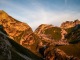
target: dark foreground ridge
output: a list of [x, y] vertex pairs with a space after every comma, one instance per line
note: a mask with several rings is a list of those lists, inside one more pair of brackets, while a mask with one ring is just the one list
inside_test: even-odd
[[[2, 52], [4, 52], [5, 54], [7, 54], [6, 57], [5, 57], [3, 59], [0, 57], [0, 59], [4, 60], [5, 59], [7, 58], [7, 60], [9, 60], [10, 57], [10, 60], [14, 60], [15, 59], [15, 60], [44, 60], [41, 58], [37, 56], [27, 49], [25, 48], [19, 44], [17, 43], [13, 40], [9, 38], [7, 35], [5, 34], [6, 32], [1, 28], [2, 26], [0, 26], [0, 44], [4, 43], [5, 45], [7, 45], [7, 46], [2, 46], [2, 47], [5, 47], [5, 48], [3, 48], [2, 50], [5, 50], [5, 48], [7, 48], [8, 47], [8, 49], [6, 49], [6, 51], [10, 52], [9, 54], [11, 55], [9, 57], [7, 57], [8, 54], [6, 52], [2, 51]], [[4, 54], [3, 53], [1, 53], [2, 56], [4, 56]], [[15, 56], [16, 54], [17, 56]], [[19, 59], [20, 57], [21, 59]], [[1, 52], [1, 49], [0, 49]], [[0, 47], [1, 48], [1, 46]], [[10, 49], [8, 50], [8, 49]], [[14, 54], [13, 53], [14, 53]]]

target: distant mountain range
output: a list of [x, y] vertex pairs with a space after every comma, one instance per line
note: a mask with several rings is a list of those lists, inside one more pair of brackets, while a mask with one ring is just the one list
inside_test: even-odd
[[74, 21], [67, 21], [62, 23], [60, 27], [58, 27], [51, 25], [46, 24], [42, 24], [33, 32], [31, 28], [28, 24], [21, 22], [15, 19], [8, 15], [5, 11], [1, 10], [0, 11], [0, 60], [80, 60], [80, 21], [78, 19]]

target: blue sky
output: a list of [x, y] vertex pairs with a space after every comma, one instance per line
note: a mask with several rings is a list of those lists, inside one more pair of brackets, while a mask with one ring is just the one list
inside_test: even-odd
[[39, 26], [41, 24], [51, 24], [55, 26], [60, 26], [61, 23], [67, 21], [65, 20], [72, 21], [76, 19], [80, 19], [80, 0], [0, 0], [0, 10], [3, 10], [7, 12], [8, 14], [17, 19], [28, 24], [29, 25], [33, 28], [33, 30]]

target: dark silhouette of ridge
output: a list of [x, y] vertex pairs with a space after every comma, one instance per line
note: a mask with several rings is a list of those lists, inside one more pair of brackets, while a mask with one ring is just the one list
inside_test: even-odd
[[5, 32], [2, 25], [0, 25], [0, 33], [1, 31], [3, 35], [4, 34], [6, 38], [7, 36], [7, 40], [11, 43], [13, 49], [14, 49], [20, 53], [26, 56], [27, 56], [33, 60], [44, 60], [42, 58], [36, 55], [26, 48], [25, 48], [13, 40], [8, 37], [6, 31]]

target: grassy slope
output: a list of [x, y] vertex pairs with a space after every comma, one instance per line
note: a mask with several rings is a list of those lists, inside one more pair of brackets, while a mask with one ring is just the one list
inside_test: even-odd
[[45, 30], [45, 34], [47, 34], [51, 35], [51, 37], [55, 40], [60, 40], [61, 38], [61, 32], [60, 34], [61, 30], [61, 29], [57, 27], [55, 27]]
[[72, 28], [64, 29], [68, 32], [66, 33], [69, 33], [75, 28], [73, 27]]
[[63, 50], [66, 54], [74, 56], [80, 58], [80, 43], [76, 43], [78, 44], [72, 44], [64, 46], [58, 46], [59, 49]]
[[80, 39], [80, 28], [79, 28], [75, 30], [73, 29], [76, 27], [73, 27], [65, 30], [68, 32], [68, 36], [67, 34], [66, 37], [69, 43], [72, 43], [70, 45], [62, 46], [58, 46], [58, 48], [62, 50], [69, 55], [72, 55], [76, 57], [80, 58], [80, 41], [79, 43]]

